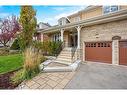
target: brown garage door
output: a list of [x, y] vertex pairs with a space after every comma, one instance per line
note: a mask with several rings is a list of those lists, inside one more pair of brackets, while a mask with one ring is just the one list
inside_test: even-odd
[[119, 55], [120, 61], [120, 65], [127, 65], [127, 41], [121, 41], [119, 45], [120, 46], [119, 49], [120, 54]]
[[94, 43], [88, 42], [89, 43], [85, 43], [85, 57], [86, 61], [90, 61], [101, 62], [108, 63], [112, 63], [112, 47], [111, 42], [98, 42]]

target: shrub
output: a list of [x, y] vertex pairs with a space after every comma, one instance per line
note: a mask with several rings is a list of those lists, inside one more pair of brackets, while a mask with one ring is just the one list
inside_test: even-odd
[[43, 46], [42, 42], [38, 41], [33, 41], [32, 46], [38, 51], [42, 50], [42, 44]]
[[24, 63], [23, 68], [24, 69], [20, 70], [14, 74], [11, 78], [12, 83], [16, 85], [20, 83], [24, 80], [27, 80], [32, 78], [40, 72], [40, 63], [46, 60], [46, 58], [45, 57], [40, 55], [39, 52], [38, 53], [35, 49], [31, 48], [27, 48], [24, 53]]
[[42, 47], [42, 51], [44, 55], [50, 55], [54, 56], [58, 55], [61, 49], [62, 43], [61, 41], [56, 42], [54, 41], [45, 41], [44, 43], [43, 41]]
[[42, 49], [41, 49], [44, 55], [48, 55], [51, 51], [50, 46], [50, 41], [44, 41], [42, 44]]
[[30, 79], [40, 72], [40, 67], [39, 66], [41, 62], [41, 55], [32, 48], [27, 48], [25, 51], [24, 56], [25, 58], [24, 63], [24, 67], [23, 65], [25, 73], [25, 77], [26, 79]]
[[12, 50], [20, 50], [19, 42], [18, 39], [15, 39], [15, 40], [10, 48]]
[[11, 77], [11, 82], [16, 85], [20, 84], [25, 78], [25, 76], [24, 69], [22, 69], [18, 71]]
[[47, 58], [42, 55], [41, 58], [41, 63], [47, 60]]
[[58, 41], [59, 42], [51, 42], [51, 46], [50, 44], [51, 48], [50, 46], [51, 50], [51, 55], [56, 56], [58, 55], [61, 49], [62, 42]]

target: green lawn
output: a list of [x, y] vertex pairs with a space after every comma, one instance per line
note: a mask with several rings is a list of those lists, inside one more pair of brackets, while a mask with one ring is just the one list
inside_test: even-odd
[[0, 56], [0, 74], [3, 74], [17, 69], [22, 67], [23, 62], [23, 58], [21, 54], [12, 54], [14, 55]]

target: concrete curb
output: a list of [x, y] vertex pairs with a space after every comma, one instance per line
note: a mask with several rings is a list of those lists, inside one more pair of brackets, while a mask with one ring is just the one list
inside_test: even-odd
[[64, 72], [71, 71], [69, 72], [74, 71], [78, 68], [78, 67], [81, 62], [81, 60], [78, 60], [76, 61], [70, 65], [65, 67], [45, 67], [43, 70], [43, 72]]

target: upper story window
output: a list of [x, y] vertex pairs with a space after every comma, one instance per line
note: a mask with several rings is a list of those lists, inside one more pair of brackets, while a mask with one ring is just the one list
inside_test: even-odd
[[119, 6], [113, 5], [111, 6], [104, 6], [103, 9], [104, 14], [108, 13], [115, 12], [119, 10]]

